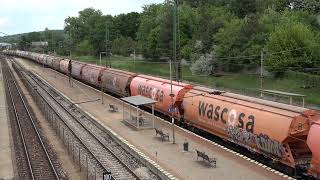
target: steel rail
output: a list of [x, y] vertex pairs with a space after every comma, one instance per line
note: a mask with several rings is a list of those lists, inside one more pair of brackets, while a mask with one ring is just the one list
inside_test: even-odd
[[[49, 92], [44, 88], [38, 82], [54, 91], [59, 97], [62, 97], [64, 101], [64, 102], [73, 104], [68, 101], [64, 99], [58, 92], [56, 92], [54, 88], [50, 85], [45, 82], [44, 82], [35, 75], [33, 73], [29, 72], [29, 76], [44, 90], [45, 90], [50, 97], [55, 101], [67, 112], [85, 129], [98, 141], [101, 146], [105, 147], [105, 149], [111, 153], [130, 173], [137, 179], [141, 179], [137, 174], [133, 172], [133, 170], [128, 167], [118, 156], [113, 153], [111, 149], [102, 142], [101, 141], [91, 130], [87, 127], [76, 117], [70, 112], [69, 111], [62, 103], [57, 101], [55, 97], [53, 97], [52, 93]], [[90, 121], [91, 121], [90, 118], [86, 118]], [[36, 80], [33, 79], [38, 79]]]
[[[54, 101], [64, 110], [74, 119], [75, 119], [77, 123], [81, 125], [84, 129], [86, 129], [89, 134], [94, 137], [96, 141], [108, 151], [112, 156], [116, 158], [119, 163], [126, 169], [130, 172], [131, 176], [132, 174], [135, 179], [142, 179], [138, 176], [124, 163], [106, 146], [103, 143], [86, 127], [73, 115], [69, 111], [66, 107], [64, 107], [61, 103], [57, 101], [55, 97], [53, 97], [51, 93], [42, 86], [39, 82], [39, 81], [45, 86], [51, 89], [55, 89], [48, 85], [46, 84], [40, 79], [36, 76], [30, 72], [25, 72], [26, 76], [29, 76], [36, 85], [44, 91], [46, 92], [47, 96], [52, 97], [50, 98]], [[91, 152], [89, 147], [87, 147], [71, 128], [67, 125], [67, 123], [62, 120], [62, 121], [66, 127], [70, 130], [74, 137], [76, 137], [78, 140], [86, 149], [95, 159], [98, 163], [105, 171], [109, 172], [107, 169], [99, 159], [98, 157]], [[60, 115], [55, 112], [54, 112], [60, 119], [64, 119]], [[20, 64], [16, 63], [13, 63], [22, 69], [23, 69]], [[49, 107], [53, 109], [55, 109], [47, 102], [46, 102]], [[38, 93], [44, 100], [45, 98], [42, 94]], [[28, 78], [24, 78], [31, 84], [32, 84]], [[54, 91], [55, 93], [61, 97], [58, 93]], [[115, 179], [113, 176], [111, 178]]]
[[31, 161], [29, 157], [29, 154], [27, 150], [25, 141], [22, 131], [19, 118], [14, 101], [13, 100], [12, 94], [10, 90], [7, 74], [6, 76], [4, 72], [3, 75], [4, 73], [4, 79], [6, 79], [6, 84], [8, 91], [8, 92], [10, 99], [11, 105], [13, 108], [16, 121], [18, 125], [18, 128], [19, 132], [22, 142], [24, 150], [24, 153], [26, 157], [28, 165], [29, 172], [31, 177], [33, 180], [35, 179], [32, 172], [32, 167], [30, 161]]
[[[104, 166], [101, 161], [99, 161], [98, 157], [91, 152], [89, 147], [83, 143], [83, 140], [82, 140], [78, 137], [73, 129], [71, 129], [63, 119], [63, 117], [55, 111], [54, 110], [55, 109], [52, 105], [47, 102], [45, 96], [38, 92], [38, 91], [36, 87], [31, 85], [34, 85], [34, 83], [37, 85], [37, 83], [36, 82], [33, 83], [27, 78], [23, 79], [26, 80], [27, 80], [30, 86], [32, 86], [38, 93], [38, 94], [44, 101], [53, 111], [52, 112], [59, 118], [60, 118], [64, 125], [68, 128], [71, 133], [79, 142], [86, 150], [104, 170], [108, 172], [107, 168], [105, 167]], [[38, 85], [37, 87], [41, 87], [40, 88], [42, 87]], [[17, 63], [14, 64], [17, 65]], [[18, 65], [18, 66], [22, 67], [19, 65]], [[34, 81], [33, 78], [32, 80]]]
[[[27, 113], [29, 121], [30, 121], [35, 132], [37, 136], [37, 138], [41, 145], [41, 147], [44, 152], [49, 163], [54, 176], [58, 180], [60, 179], [57, 172], [55, 167], [54, 166], [47, 150], [39, 133], [38, 129], [35, 124], [34, 121], [33, 117], [32, 117], [29, 109], [27, 104], [24, 99], [20, 90], [17, 84], [13, 74], [11, 70], [7, 69], [7, 71], [10, 75], [14, 86], [16, 90], [23, 105], [23, 107]], [[6, 81], [8, 89], [10, 95], [10, 99], [14, 110], [19, 130], [20, 135], [22, 139], [25, 152], [27, 157], [29, 169], [31, 174], [32, 179], [35, 179], [34, 173], [34, 169], [31, 164], [31, 161], [29, 153], [26, 145], [25, 136], [22, 131], [22, 129], [16, 106], [13, 99], [14, 99], [12, 95], [12, 90], [9, 84], [9, 80], [6, 74]], [[9, 68], [7, 63], [6, 67]]]

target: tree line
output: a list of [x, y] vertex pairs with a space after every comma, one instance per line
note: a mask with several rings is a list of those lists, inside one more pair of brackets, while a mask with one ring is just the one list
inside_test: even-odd
[[[261, 58], [263, 58], [266, 69], [277, 74], [281, 74], [287, 70], [317, 72], [312, 70], [320, 68], [320, 0], [179, 0], [177, 12], [178, 41], [177, 52], [179, 60], [183, 59], [191, 65], [191, 69], [194, 74], [213, 74], [219, 72], [237, 72], [245, 70], [255, 70], [259, 67]], [[141, 13], [132, 12], [115, 16], [105, 15], [99, 10], [90, 8], [80, 11], [78, 17], [69, 17], [65, 19], [64, 35], [52, 39], [52, 48], [49, 44], [49, 50], [53, 50], [54, 46], [63, 46], [79, 55], [96, 55], [108, 49], [114, 54], [128, 56], [134, 52], [151, 61], [164, 61], [173, 57], [173, 34], [174, 0], [166, 0], [162, 3], [145, 5]]]

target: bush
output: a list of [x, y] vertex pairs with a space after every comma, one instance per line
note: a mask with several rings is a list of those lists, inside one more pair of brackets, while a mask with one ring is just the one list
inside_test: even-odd
[[195, 61], [196, 62], [192, 64], [191, 68], [192, 74], [197, 75], [210, 75], [214, 73], [214, 66], [215, 58], [213, 54], [204, 54], [206, 55], [202, 55]]

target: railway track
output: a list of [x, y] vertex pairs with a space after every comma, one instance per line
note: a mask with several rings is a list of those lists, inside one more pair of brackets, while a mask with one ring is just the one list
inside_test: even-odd
[[17, 145], [16, 150], [17, 161], [19, 161], [19, 168], [18, 170], [19, 178], [24, 179], [60, 179], [57, 172], [48, 153], [47, 149], [36, 125], [33, 117], [30, 112], [30, 110], [12, 73], [9, 68], [7, 62], [1, 60], [2, 64], [2, 69], [6, 90], [7, 101], [10, 107], [10, 111], [12, 114], [10, 120], [14, 128], [12, 128], [13, 132], [13, 136], [19, 141], [14, 145]]
[[[34, 87], [36, 87], [39, 94], [51, 104], [52, 108], [60, 112], [61, 119], [64, 119], [64, 124], [81, 143], [96, 161], [99, 166], [102, 167], [103, 171], [108, 171], [112, 173], [113, 179], [144, 179], [135, 173], [134, 170], [145, 167], [142, 163], [137, 160], [127, 152], [108, 135], [105, 130], [98, 126], [95, 121], [85, 114], [67, 99], [65, 98], [58, 92], [48, 84], [32, 73], [26, 71], [22, 73], [22, 67], [16, 64], [15, 66], [23, 77]], [[158, 179], [158, 177], [148, 170], [149, 178], [146, 179]]]

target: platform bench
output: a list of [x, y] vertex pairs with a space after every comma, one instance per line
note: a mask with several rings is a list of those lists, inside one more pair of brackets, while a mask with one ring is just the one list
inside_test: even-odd
[[159, 134], [161, 137], [161, 138], [163, 142], [166, 138], [169, 142], [169, 134], [168, 133], [164, 133], [162, 130], [155, 128], [156, 136]]
[[198, 150], [196, 150], [197, 156], [197, 161], [199, 156], [200, 157], [204, 160], [202, 161], [205, 161], [206, 162], [213, 167], [216, 168], [216, 158], [209, 158], [209, 156], [204, 152], [202, 152]]
[[114, 106], [116, 105], [110, 104], [109, 105], [109, 111], [112, 112], [118, 112], [118, 107]]

